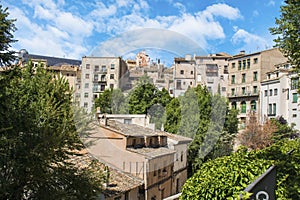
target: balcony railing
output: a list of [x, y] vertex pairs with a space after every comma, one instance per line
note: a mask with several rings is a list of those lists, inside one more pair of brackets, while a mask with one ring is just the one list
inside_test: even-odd
[[237, 92], [233, 94], [234, 93], [229, 93], [227, 94], [229, 98], [230, 97], [236, 97], [251, 96], [258, 96], [259, 94], [259, 92], [255, 92], [251, 91], [253, 92]]

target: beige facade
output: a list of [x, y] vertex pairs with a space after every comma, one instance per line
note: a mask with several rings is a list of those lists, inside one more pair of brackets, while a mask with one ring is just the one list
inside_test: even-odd
[[[95, 127], [91, 133], [91, 137], [85, 141], [93, 145], [88, 146], [89, 152], [100, 161], [108, 164], [123, 172], [131, 174], [144, 181], [144, 187], [141, 196], [144, 195], [144, 199], [149, 200], [160, 200], [175, 194], [180, 191], [187, 178], [186, 172], [187, 166], [187, 146], [191, 139], [185, 137], [177, 136], [161, 131], [154, 131], [147, 121], [147, 117], [143, 116], [146, 121], [142, 120], [141, 116], [122, 115], [125, 121], [122, 121], [120, 116], [114, 115], [99, 115], [100, 127]], [[132, 124], [136, 122], [141, 125]], [[138, 118], [135, 122], [134, 118]]]
[[228, 96], [230, 103], [231, 107], [235, 107], [240, 110], [238, 117], [240, 121], [240, 128], [243, 128], [245, 126], [246, 118], [247, 114], [251, 111], [255, 111], [259, 120], [261, 115], [260, 110], [260, 102], [259, 98], [260, 94], [260, 82], [268, 77], [266, 73], [274, 69], [274, 65], [285, 62], [287, 59], [283, 55], [277, 48], [267, 50], [250, 54], [246, 54], [243, 51], [229, 59], [228, 68], [229, 73], [228, 92]]
[[88, 112], [93, 111], [94, 107], [94, 99], [98, 97], [100, 93], [101, 93], [106, 89], [112, 88], [114, 89], [123, 87], [126, 81], [125, 73], [127, 72], [127, 64], [119, 57], [83, 57], [82, 60], [81, 78], [80, 107], [85, 107]]

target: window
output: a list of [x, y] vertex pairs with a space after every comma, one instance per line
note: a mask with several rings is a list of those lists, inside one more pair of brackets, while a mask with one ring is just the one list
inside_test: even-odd
[[298, 101], [298, 93], [293, 93], [293, 98], [292, 103], [297, 103]]
[[258, 58], [254, 58], [253, 60], [254, 64], [257, 64], [258, 62]]
[[110, 79], [114, 79], [114, 74], [110, 74]]
[[184, 156], [183, 152], [182, 150], [180, 158], [181, 162], [183, 162], [183, 154]]
[[291, 90], [297, 89], [298, 87], [299, 82], [299, 78], [292, 78], [291, 81]]
[[268, 97], [268, 90], [266, 90], [264, 92], [266, 97], [267, 95]]
[[241, 103], [241, 113], [246, 113], [246, 102], [244, 101], [242, 102]]
[[88, 93], [84, 93], [84, 97], [87, 98], [88, 98]]
[[90, 69], [90, 64], [86, 64], [86, 69]]
[[111, 65], [110, 69], [113, 70], [115, 69], [115, 64], [111, 64]]
[[183, 75], [184, 74], [184, 70], [180, 70], [180, 74]]
[[233, 87], [231, 90], [231, 94], [232, 96], [235, 95], [235, 89]]
[[247, 67], [249, 70], [250, 66], [250, 59], [247, 59]]
[[228, 66], [226, 65], [224, 65], [224, 74], [228, 74]]
[[114, 88], [114, 84], [110, 84], [110, 88], [113, 89]]
[[245, 83], [246, 81], [246, 74], [242, 74], [242, 83]]
[[98, 81], [98, 74], [95, 74], [94, 77], [94, 81]]
[[223, 87], [221, 88], [222, 92], [226, 92], [226, 87]]
[[157, 174], [157, 164], [154, 164], [154, 172], [153, 176], [156, 176]]
[[105, 89], [105, 85], [100, 85], [100, 91], [104, 91]]
[[88, 107], [88, 103], [86, 102], [84, 102], [84, 108], [87, 108]]
[[95, 65], [94, 70], [96, 72], [100, 71], [99, 70], [99, 65]]
[[271, 88], [269, 91], [269, 96], [272, 96], [273, 94], [273, 90]]
[[242, 95], [246, 95], [246, 88], [244, 87], [242, 87]]
[[273, 103], [273, 115], [276, 115], [276, 103]]
[[193, 75], [193, 71], [191, 71], [191, 75]]
[[85, 88], [89, 88], [89, 83], [85, 83]]
[[236, 102], [232, 102], [231, 107], [234, 109], [238, 108], [237, 107]]
[[253, 72], [253, 81], [257, 81], [258, 79], [258, 72], [254, 71], [256, 72]]
[[85, 78], [88, 79], [89, 79], [89, 74], [85, 74]]
[[106, 69], [106, 65], [102, 65], [101, 67], [101, 71], [102, 73], [108, 71]]
[[243, 60], [243, 69], [246, 69], [246, 60]]
[[274, 96], [277, 96], [278, 94], [278, 89], [274, 89]]
[[251, 109], [252, 111], [256, 111], [256, 101], [254, 100], [252, 100], [250, 104], [251, 104]]
[[256, 94], [258, 93], [257, 88], [257, 86], [253, 86], [253, 93]]
[[176, 85], [176, 89], [181, 89], [181, 80], [177, 80]]
[[235, 63], [232, 63], [232, 68], [235, 68]]
[[193, 82], [190, 82], [190, 85], [193, 85]]
[[269, 105], [268, 109], [269, 107], [268, 111], [268, 115], [272, 115], [272, 104], [269, 104]]
[[238, 61], [238, 70], [241, 70], [242, 62], [240, 61]]
[[235, 75], [232, 75], [231, 78], [231, 84], [235, 84]]

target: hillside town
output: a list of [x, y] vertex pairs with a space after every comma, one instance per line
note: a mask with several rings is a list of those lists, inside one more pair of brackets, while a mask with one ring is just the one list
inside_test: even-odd
[[[41, 2], [3, 3], [11, 8], [0, 6], [0, 199], [9, 200], [51, 200], [62, 199], [133, 200], [262, 199], [266, 200], [285, 199], [300, 199], [300, 91], [299, 14], [300, 2], [286, 0], [280, 4], [282, 14], [274, 23], [278, 26], [268, 29], [272, 35], [279, 35], [271, 47], [260, 38], [235, 25], [229, 30], [222, 29], [234, 20], [244, 21], [239, 9], [226, 3], [215, 2], [196, 12], [186, 11], [195, 5], [169, 1], [162, 3], [152, 2], [155, 6], [150, 10], [150, 3], [145, 0], [128, 2], [121, 0], [107, 4], [101, 1], [88, 3], [51, 0], [47, 3]], [[120, 16], [126, 19], [125, 27], [136, 28], [131, 22], [139, 19], [142, 24], [163, 25], [165, 29], [148, 29], [122, 34], [95, 47], [95, 33], [106, 39], [112, 32], [117, 33], [122, 24]], [[20, 31], [16, 34], [18, 39], [14, 39], [16, 19], [10, 19], [9, 9], [22, 20], [21, 31], [34, 20], [29, 31], [22, 33], [20, 49], [13, 46], [20, 38]], [[59, 45], [70, 38], [72, 42], [64, 43], [68, 51], [73, 51], [73, 56], [50, 56], [44, 53], [49, 49], [60, 52], [55, 55], [62, 55]], [[243, 38], [245, 45], [229, 52], [224, 32], [233, 34], [230, 42], [234, 48]], [[35, 29], [42, 33], [42, 38], [59, 37], [58, 41], [41, 42], [33, 33]], [[201, 37], [195, 37], [199, 32], [190, 28], [196, 25], [203, 28]], [[266, 10], [278, 3], [271, 0], [263, 5]], [[259, 10], [253, 10], [251, 22], [259, 16]], [[213, 53], [207, 53], [198, 47], [200, 43]], [[253, 40], [258, 43], [255, 51], [251, 48]], [[37, 50], [31, 52], [33, 43], [38, 44]], [[172, 60], [167, 65], [164, 60], [166, 55]], [[90, 55], [82, 54], [93, 47]], [[164, 15], [175, 10], [177, 15]], [[186, 44], [195, 52], [187, 52]], [[60, 10], [59, 5], [70, 10]], [[185, 30], [193, 35], [184, 35]], [[148, 9], [155, 14], [148, 15]], [[69, 29], [61, 31], [58, 27]], [[88, 9], [88, 15], [82, 11]], [[104, 34], [102, 28], [109, 32]], [[72, 15], [75, 11], [81, 14]], [[45, 21], [56, 21], [51, 24]], [[42, 30], [39, 25], [48, 30]]]

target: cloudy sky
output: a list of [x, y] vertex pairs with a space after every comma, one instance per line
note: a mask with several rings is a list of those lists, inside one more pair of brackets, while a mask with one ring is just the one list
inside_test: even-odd
[[185, 53], [203, 54], [208, 53], [226, 52], [230, 54], [236, 54], [242, 49], [249, 53], [263, 50], [273, 46], [273, 38], [268, 29], [275, 25], [275, 17], [280, 17], [280, 7], [284, 1], [280, 0], [157, 0], [48, 0], [6, 0], [0, 2], [3, 6], [9, 8], [9, 17], [17, 19], [15, 24], [18, 29], [14, 34], [18, 42], [13, 45], [14, 50], [27, 49], [29, 53], [34, 54], [80, 59], [85, 55], [106, 56], [112, 54], [112, 56], [121, 56], [134, 54], [141, 49], [152, 51], [152, 58], [160, 56], [157, 50], [180, 56]]

